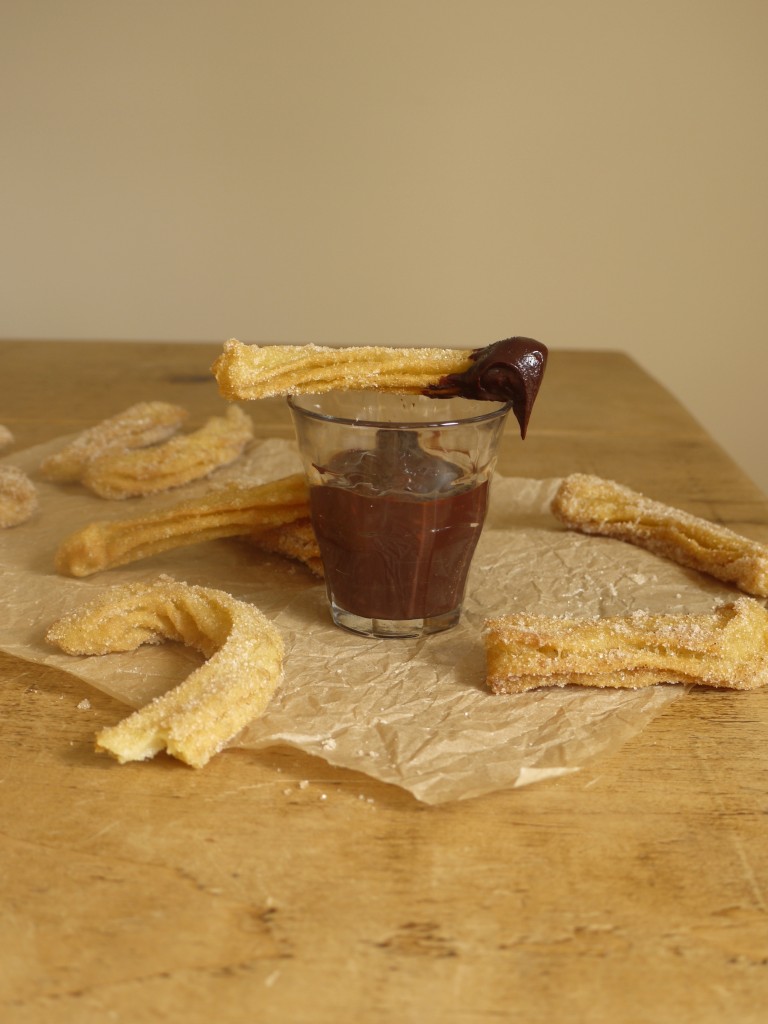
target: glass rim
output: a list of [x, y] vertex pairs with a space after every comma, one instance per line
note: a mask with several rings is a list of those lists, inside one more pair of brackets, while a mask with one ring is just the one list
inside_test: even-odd
[[[353, 426], [376, 428], [401, 429], [438, 428], [473, 424], [493, 420], [509, 413], [513, 407], [513, 402], [491, 403], [496, 407], [491, 411], [471, 416], [446, 418], [431, 420], [405, 420], [399, 421], [342, 416], [321, 412], [303, 407], [298, 402], [303, 398], [316, 398], [333, 392], [287, 395], [287, 403], [290, 409], [315, 420]], [[407, 397], [422, 397], [438, 403], [446, 400], [422, 395], [415, 395]], [[470, 401], [480, 402], [479, 398]], [[458, 398], [462, 396], [450, 396]]]

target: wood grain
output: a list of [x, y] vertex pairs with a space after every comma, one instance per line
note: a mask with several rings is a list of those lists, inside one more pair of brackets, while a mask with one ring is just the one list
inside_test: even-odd
[[[262, 753], [229, 750], [199, 773], [166, 759], [122, 767], [92, 753], [93, 733], [123, 713], [120, 705], [68, 675], [2, 655], [0, 659], [0, 878], [0, 1020], [11, 1022], [181, 1021], [342, 1022], [515, 1020], [528, 1022], [763, 1021], [768, 991], [768, 693], [698, 693], [676, 702], [635, 739], [576, 774], [550, 783], [431, 809], [399, 790], [282, 748]], [[599, 473], [768, 541], [768, 502], [667, 391], [620, 352], [554, 352], [526, 442], [509, 430], [499, 464], [505, 474], [554, 477], [572, 471]], [[24, 447], [88, 425], [134, 401], [155, 398], [186, 404], [200, 421], [221, 407], [209, 370], [219, 345], [0, 342], [0, 417]], [[290, 423], [282, 401], [250, 405], [260, 436], [291, 436]]]

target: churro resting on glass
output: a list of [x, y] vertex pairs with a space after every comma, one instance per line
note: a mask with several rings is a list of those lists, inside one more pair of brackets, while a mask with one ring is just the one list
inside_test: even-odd
[[97, 459], [110, 454], [121, 453], [164, 441], [178, 431], [189, 415], [184, 408], [161, 401], [148, 401], [138, 403], [82, 432], [62, 449], [45, 459], [41, 465], [41, 470], [46, 479], [62, 482], [76, 482], [80, 480], [88, 464]]
[[376, 390], [404, 394], [423, 394], [434, 398], [459, 397], [511, 403], [524, 437], [547, 360], [547, 347], [530, 338], [512, 337], [480, 349], [466, 350], [431, 348], [329, 347], [314, 345], [246, 345], [234, 339], [228, 340], [212, 369], [222, 395], [230, 399], [250, 399], [311, 393], [317, 394], [335, 390]]
[[38, 507], [38, 497], [36, 488], [24, 471], [15, 466], [2, 466], [0, 470], [0, 528], [6, 528], [19, 525], [30, 519]]
[[155, 513], [128, 519], [94, 522], [73, 534], [60, 545], [55, 557], [56, 569], [63, 574], [81, 577], [140, 560], [167, 550], [218, 538], [254, 535], [308, 516], [307, 486], [302, 474], [295, 474], [253, 487], [229, 485]]
[[488, 686], [495, 693], [515, 694], [540, 687], [584, 686], [618, 688], [639, 688], [666, 682], [736, 689], [754, 689], [768, 684], [768, 612], [760, 602], [745, 596], [705, 614], [652, 614], [640, 611], [623, 616], [592, 619], [576, 619], [526, 614], [509, 615], [488, 620], [484, 636], [486, 649]]
[[277, 628], [256, 608], [223, 592], [162, 577], [153, 582], [122, 585], [111, 589], [91, 603], [53, 624], [46, 639], [72, 655], [97, 655], [134, 650], [144, 644], [157, 644], [167, 638], [197, 648], [207, 660], [180, 684], [115, 725], [101, 730], [96, 739], [97, 750], [110, 753], [121, 763], [151, 758], [164, 747], [169, 754], [194, 767], [202, 767], [247, 725], [265, 712], [281, 678], [284, 646]]
[[606, 536], [626, 541], [685, 566], [708, 574], [722, 581], [734, 584], [746, 593], [760, 597], [768, 597], [768, 547], [742, 536], [727, 528], [651, 499], [616, 482], [585, 474], [573, 474], [563, 480], [552, 502], [551, 509], [556, 518], [568, 527], [585, 533]]

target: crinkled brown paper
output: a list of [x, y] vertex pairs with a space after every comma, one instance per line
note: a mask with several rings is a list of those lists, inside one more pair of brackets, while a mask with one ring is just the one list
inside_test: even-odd
[[56, 574], [52, 557], [61, 540], [90, 521], [143, 514], [235, 479], [257, 483], [301, 469], [294, 444], [280, 439], [256, 443], [241, 461], [206, 480], [159, 497], [106, 502], [77, 485], [48, 484], [37, 469], [45, 456], [62, 446], [63, 439], [7, 456], [1, 463], [23, 468], [39, 487], [40, 509], [28, 523], [0, 532], [0, 586], [3, 597], [0, 649], [25, 660], [57, 666], [135, 708], [180, 681], [199, 663], [199, 654], [176, 644], [146, 647], [132, 653], [80, 658], [65, 655], [46, 644], [45, 633], [53, 621], [116, 582], [152, 579], [161, 572], [190, 583], [220, 588], [261, 608], [279, 627], [286, 641], [285, 680], [265, 715], [237, 737], [236, 746], [258, 749], [283, 743], [406, 789], [423, 802], [435, 804], [528, 784], [578, 770], [589, 758], [620, 745], [684, 692], [678, 685], [610, 692], [580, 688], [533, 691], [522, 695], [493, 696], [485, 689], [482, 629], [486, 616], [523, 610], [546, 614], [611, 615], [642, 608], [654, 611], [706, 611], [729, 592], [727, 588], [622, 542], [585, 536], [562, 529], [547, 511], [558, 480], [495, 478], [488, 520], [474, 559], [461, 623], [454, 630], [422, 639], [377, 640], [358, 637], [331, 625], [323, 585], [302, 566], [257, 552], [243, 540], [223, 540], [187, 547], [81, 580]]

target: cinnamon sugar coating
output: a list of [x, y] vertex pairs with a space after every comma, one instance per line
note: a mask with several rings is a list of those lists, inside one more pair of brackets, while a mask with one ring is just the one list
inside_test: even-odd
[[187, 434], [178, 434], [161, 444], [122, 452], [115, 452], [98, 457], [86, 465], [81, 477], [82, 483], [101, 498], [122, 499], [152, 494], [176, 488], [207, 476], [216, 469], [229, 464], [237, 459], [253, 436], [253, 422], [238, 406], [232, 406], [221, 416], [211, 416], [200, 429]]
[[108, 455], [128, 451], [164, 441], [175, 433], [189, 416], [188, 412], [181, 407], [160, 401], [148, 401], [138, 403], [82, 432], [62, 449], [45, 459], [41, 466], [42, 473], [48, 479], [61, 482], [75, 482], [80, 480], [90, 462]]
[[607, 536], [626, 541], [688, 567], [708, 574], [722, 581], [734, 584], [746, 593], [759, 597], [768, 597], [768, 547], [727, 528], [651, 499], [616, 482], [585, 474], [573, 474], [563, 480], [552, 502], [551, 511], [564, 525], [588, 534]]
[[234, 484], [211, 491], [201, 497], [187, 500], [156, 513], [127, 519], [95, 522], [74, 533], [61, 544], [55, 556], [56, 569], [63, 574], [81, 577], [140, 560], [164, 551], [217, 538], [239, 536], [249, 537], [308, 516], [307, 486], [303, 474], [294, 474], [258, 486], [246, 487]]
[[521, 614], [503, 616], [487, 621], [484, 635], [488, 668], [487, 681], [493, 693], [520, 693], [534, 688], [573, 685], [620, 688], [637, 688], [666, 682], [736, 689], [754, 689], [768, 684], [768, 610], [759, 602], [749, 597], [740, 597], [705, 614], [654, 614], [638, 612], [623, 616], [589, 619], [580, 619]]
[[2, 466], [0, 470], [0, 528], [7, 528], [19, 525], [30, 519], [38, 507], [38, 498], [37, 491], [33, 483], [24, 471], [15, 466]]
[[221, 394], [228, 399], [250, 399], [306, 393], [316, 394], [334, 390], [378, 390], [406, 394], [418, 394], [438, 383], [443, 376], [468, 370], [472, 366], [471, 351], [434, 348], [328, 347], [313, 345], [245, 345], [234, 338], [224, 344], [222, 353], [212, 367]]
[[277, 628], [256, 608], [222, 591], [185, 584], [164, 576], [151, 583], [133, 583], [112, 588], [94, 601], [50, 626], [46, 640], [72, 655], [103, 655], [119, 651], [133, 651], [143, 644], [157, 644], [168, 638], [198, 649], [208, 660], [176, 687], [96, 736], [96, 749], [110, 753], [121, 763], [151, 758], [162, 749], [193, 767], [202, 767], [268, 705], [281, 679], [284, 645]]
[[305, 564], [314, 574], [322, 578], [324, 573], [318, 542], [310, 519], [306, 518], [283, 524], [263, 532], [256, 532], [249, 538], [258, 549], [270, 553], [275, 553]]

